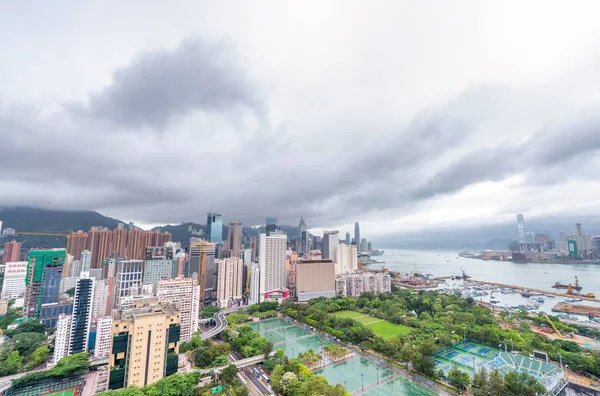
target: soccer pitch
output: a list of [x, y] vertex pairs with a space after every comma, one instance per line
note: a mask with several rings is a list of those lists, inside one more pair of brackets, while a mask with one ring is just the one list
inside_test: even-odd
[[388, 321], [353, 311], [342, 311], [334, 313], [335, 317], [343, 318], [351, 318], [370, 328], [378, 335], [384, 338], [391, 338], [403, 334], [405, 334], [411, 331], [410, 327], [402, 325], [394, 324]]

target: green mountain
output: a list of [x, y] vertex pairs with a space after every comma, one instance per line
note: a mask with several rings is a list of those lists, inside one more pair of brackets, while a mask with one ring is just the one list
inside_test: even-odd
[[[93, 211], [72, 211], [50, 210], [25, 207], [11, 207], [9, 208], [0, 208], [0, 219], [3, 223], [3, 229], [12, 228], [19, 232], [56, 233], [67, 234], [71, 231], [75, 231], [80, 230], [87, 231], [93, 226], [103, 226], [111, 229], [116, 228], [118, 224], [122, 221], [101, 215], [100, 213]], [[23, 248], [42, 247], [62, 247], [66, 246], [66, 237], [55, 237], [32, 235], [17, 235], [15, 236], [4, 236], [0, 241], [4, 242], [13, 239], [23, 243]]]

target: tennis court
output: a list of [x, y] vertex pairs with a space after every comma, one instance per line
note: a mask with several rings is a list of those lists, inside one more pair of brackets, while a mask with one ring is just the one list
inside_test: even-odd
[[245, 323], [253, 328], [253, 330], [257, 332], [262, 335], [266, 332], [270, 330], [274, 330], [280, 328], [289, 326], [291, 324], [279, 319], [270, 319], [264, 321]]
[[365, 396], [393, 396], [397, 395], [415, 396], [435, 396], [437, 393], [413, 382], [402, 377], [399, 377], [362, 394]]
[[52, 396], [73, 396], [74, 394], [74, 390], [70, 389], [72, 390], [67, 390], [61, 391], [54, 393], [49, 394]]
[[434, 354], [434, 360], [436, 364], [436, 368], [443, 370], [447, 374], [450, 369], [455, 365], [459, 368], [468, 373], [471, 377], [497, 355], [500, 350], [496, 348], [471, 341], [465, 341], [452, 346]]
[[508, 373], [515, 370], [519, 372], [523, 372], [538, 379], [548, 390], [553, 389], [564, 376], [562, 369], [556, 365], [518, 354], [499, 352], [494, 359], [489, 362], [486, 368], [490, 371], [497, 368], [503, 376]]
[[[287, 322], [277, 319], [272, 319], [267, 321], [255, 322], [249, 324], [254, 330], [276, 345], [276, 350], [283, 346], [278, 344], [286, 344], [297, 338], [310, 335], [310, 332]], [[297, 351], [301, 347], [294, 349]], [[299, 351], [303, 353], [303, 350]]]
[[378, 375], [380, 380], [393, 374], [391, 371], [372, 362], [365, 358], [356, 356], [349, 360], [324, 369], [314, 373], [323, 376], [328, 380], [330, 384], [341, 384], [346, 386], [346, 390], [351, 393], [361, 389], [364, 383], [365, 387], [377, 382]]

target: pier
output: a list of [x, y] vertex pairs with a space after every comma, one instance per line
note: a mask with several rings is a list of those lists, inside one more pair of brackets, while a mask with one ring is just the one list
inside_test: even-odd
[[583, 295], [575, 294], [570, 294], [562, 293], [540, 289], [530, 288], [525, 287], [494, 282], [490, 282], [477, 280], [469, 279], [470, 282], [481, 284], [494, 286], [498, 287], [509, 288], [526, 291], [527, 290], [535, 293], [546, 294], [569, 298], [576, 298], [589, 301], [596, 302], [600, 302], [600, 299], [588, 297]]
[[600, 316], [600, 307], [595, 306], [572, 304], [562, 302], [558, 302], [552, 309], [552, 311], [559, 312], [563, 312], [584, 315], [588, 315], [591, 313]]

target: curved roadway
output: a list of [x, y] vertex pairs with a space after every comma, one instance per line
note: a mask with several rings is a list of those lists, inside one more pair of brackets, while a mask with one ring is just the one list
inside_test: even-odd
[[235, 307], [222, 310], [217, 312], [213, 317], [216, 323], [215, 327], [206, 332], [201, 334], [201, 339], [203, 340], [211, 338], [221, 333], [225, 328], [228, 324], [226, 317], [228, 314], [236, 312], [239, 309], [245, 308], [245, 306], [241, 306], [239, 307]]

